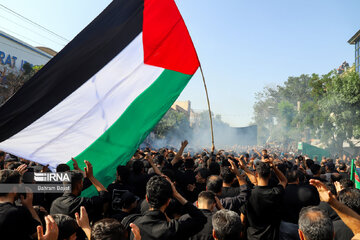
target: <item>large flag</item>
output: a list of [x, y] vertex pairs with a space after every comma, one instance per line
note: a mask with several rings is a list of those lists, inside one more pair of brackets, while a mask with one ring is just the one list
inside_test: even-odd
[[350, 180], [354, 182], [355, 186], [355, 188], [360, 189], [360, 176], [359, 172], [358, 172], [355, 164], [355, 160], [353, 159], [352, 158], [351, 165], [351, 171]]
[[55, 167], [61, 163], [70, 163], [72, 157], [76, 158], [80, 164], [86, 159], [93, 163], [95, 176], [105, 185], [114, 180], [117, 165], [126, 163], [149, 133], [178, 97], [199, 66], [198, 57], [184, 22], [173, 0], [114, 0], [110, 5], [32, 78], [4, 105], [0, 109], [0, 149], [24, 158]]

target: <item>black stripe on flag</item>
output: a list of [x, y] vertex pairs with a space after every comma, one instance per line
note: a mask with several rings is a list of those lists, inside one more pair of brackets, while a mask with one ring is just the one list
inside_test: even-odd
[[114, 0], [109, 6], [52, 59], [11, 98], [0, 108], [0, 142], [9, 138], [31, 124], [67, 97], [89, 79], [126, 47], [136, 36], [142, 32], [144, 0]]

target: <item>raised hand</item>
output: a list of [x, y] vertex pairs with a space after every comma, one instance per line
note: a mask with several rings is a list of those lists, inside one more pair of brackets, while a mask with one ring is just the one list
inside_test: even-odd
[[75, 215], [76, 221], [79, 226], [79, 227], [84, 228], [90, 228], [89, 220], [87, 212], [84, 206], [81, 206], [80, 209], [80, 216], [79, 213], [75, 213]]
[[81, 169], [79, 167], [77, 162], [75, 158], [72, 158], [73, 164], [73, 168], [76, 170], [80, 170], [81, 172]]
[[93, 177], [93, 167], [91, 163], [89, 161], [85, 160], [84, 162], [86, 165], [86, 167], [84, 167], [85, 176], [90, 179], [91, 178]]
[[19, 175], [22, 175], [26, 172], [28, 171], [27, 166], [26, 164], [23, 164], [21, 165], [14, 170], [17, 171], [21, 174]]
[[134, 239], [137, 240], [141, 240], [140, 229], [133, 223], [130, 224], [130, 225], [132, 233], [134, 234]]
[[41, 226], [37, 226], [37, 230], [38, 240], [57, 240], [58, 238], [59, 230], [57, 225], [53, 218], [52, 219], [51, 215], [46, 215], [48, 216], [45, 216], [46, 227], [46, 231], [44, 235], [43, 231], [43, 227]]
[[326, 186], [325, 184], [318, 180], [314, 179], [310, 179], [310, 184], [314, 186], [318, 190], [319, 194], [320, 200], [324, 202], [329, 202], [335, 199], [335, 197], [334, 196]]

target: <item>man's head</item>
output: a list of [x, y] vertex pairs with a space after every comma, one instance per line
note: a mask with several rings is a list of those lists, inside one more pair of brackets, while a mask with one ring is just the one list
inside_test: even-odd
[[264, 162], [258, 162], [256, 165], [256, 174], [257, 178], [260, 178], [264, 180], [268, 180], [270, 177], [271, 170], [269, 164]]
[[346, 164], [343, 162], [342, 161], [339, 165], [339, 170], [345, 172], [347, 168]]
[[59, 164], [56, 168], [56, 172], [65, 172], [70, 171], [70, 167], [66, 164]]
[[339, 192], [339, 201], [343, 203], [351, 209], [357, 213], [360, 214], [360, 190], [353, 188], [347, 188]]
[[239, 215], [235, 212], [228, 210], [225, 209], [218, 211], [213, 215], [212, 219], [213, 231], [213, 235], [214, 239], [219, 240], [234, 240], [241, 239], [242, 235], [242, 226], [241, 221]]
[[209, 172], [207, 168], [200, 168], [199, 170], [198, 168], [196, 175], [195, 174], [196, 182], [199, 183], [206, 183], [206, 180], [209, 175]]
[[354, 182], [352, 181], [348, 178], [342, 178], [341, 180], [340, 178], [339, 184], [340, 182], [341, 189], [350, 188], [354, 187]]
[[74, 195], [78, 196], [80, 195], [83, 188], [83, 178], [84, 178], [82, 173], [81, 172], [76, 170], [73, 170], [68, 172], [72, 173], [71, 174], [71, 190]]
[[311, 171], [314, 176], [321, 174], [320, 173], [320, 167], [321, 169], [320, 165], [316, 164], [313, 164], [310, 168]]
[[206, 209], [211, 211], [215, 208], [216, 204], [215, 194], [213, 192], [209, 191], [203, 191], [198, 195], [197, 206], [200, 209]]
[[286, 174], [287, 180], [289, 184], [298, 184], [299, 182], [299, 175], [297, 170], [289, 170]]
[[216, 175], [212, 175], [207, 179], [206, 188], [207, 191], [211, 191], [215, 193], [216, 195], [220, 195], [222, 191], [222, 189], [223, 181], [221, 177]]
[[192, 158], [186, 158], [184, 162], [184, 167], [186, 170], [190, 170], [194, 168], [194, 159]]
[[235, 175], [228, 167], [223, 167], [221, 170], [221, 176], [225, 184], [232, 184], [234, 181], [236, 176]]
[[136, 174], [140, 174], [144, 172], [144, 165], [143, 161], [139, 160], [135, 160], [133, 163], [132, 168], [133, 166], [133, 172]]
[[78, 226], [76, 222], [72, 217], [62, 214], [55, 214], [51, 215], [56, 223], [59, 229], [59, 233], [58, 240], [75, 240], [76, 238], [76, 232], [79, 227]]
[[130, 171], [128, 167], [126, 166], [119, 165], [117, 168], [116, 174], [117, 172], [117, 176], [116, 180], [119, 182], [125, 183], [127, 181], [130, 174]]
[[150, 208], [157, 209], [163, 208], [166, 209], [166, 208], [169, 204], [172, 196], [172, 188], [170, 183], [164, 178], [160, 176], [155, 176], [151, 177], [146, 186], [146, 199], [149, 204]]
[[[0, 184], [19, 184], [21, 179], [21, 176], [19, 172], [17, 171], [5, 169], [4, 170], [0, 170]], [[10, 195], [8, 194], [12, 195], [12, 196], [14, 199], [17, 193], [17, 188], [13, 188], [13, 191], [9, 193], [0, 193], [0, 197]]]
[[322, 210], [319, 207], [313, 206], [311, 207], [304, 207], [301, 211], [299, 215], [299, 235], [301, 240], [332, 240], [334, 236], [334, 231], [332, 222], [329, 216]]
[[118, 221], [114, 219], [106, 218], [95, 223], [91, 231], [91, 240], [126, 240], [128, 236], [127, 232], [123, 225]]

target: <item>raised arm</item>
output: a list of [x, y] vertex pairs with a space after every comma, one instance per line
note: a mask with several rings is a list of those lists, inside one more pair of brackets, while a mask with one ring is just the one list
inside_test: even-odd
[[87, 165], [86, 166], [84, 169], [85, 175], [91, 182], [94, 186], [98, 192], [103, 191], [107, 191], [107, 189], [94, 177], [93, 172], [93, 168], [90, 162], [86, 160], [83, 162]]
[[233, 161], [229, 159], [228, 160], [231, 166], [230, 168], [233, 173], [235, 174], [237, 179], [240, 186], [242, 185], [246, 185], [246, 181], [241, 175], [236, 165], [235, 165], [234, 161]]
[[158, 167], [154, 164], [153, 159], [153, 158], [150, 153], [148, 153], [145, 158], [151, 166], [156, 174], [158, 175], [162, 175], [162, 174]]
[[243, 170], [251, 182], [252, 184], [257, 185], [257, 181], [254, 173], [249, 169], [247, 167], [243, 161], [243, 155], [241, 155], [240, 158], [234, 158], [238, 160], [240, 168]]
[[317, 188], [318, 192], [319, 192], [320, 200], [328, 203], [335, 211], [339, 216], [344, 223], [349, 227], [354, 234], [355, 235], [360, 234], [360, 215], [359, 215], [348, 207], [337, 200], [333, 194], [329, 191], [325, 185], [325, 184], [318, 180], [312, 179], [311, 178], [310, 183], [310, 184]]
[[281, 171], [277, 168], [273, 162], [274, 159], [272, 158], [271, 157], [268, 161], [268, 162], [270, 165], [279, 181], [279, 184], [283, 186], [285, 188], [287, 184], [287, 179]]
[[179, 150], [176, 154], [174, 158], [171, 162], [172, 165], [175, 165], [181, 158], [185, 148], [186, 148], [186, 147], [188, 143], [188, 141], [186, 140], [182, 142], [181, 145], [180, 149]]

